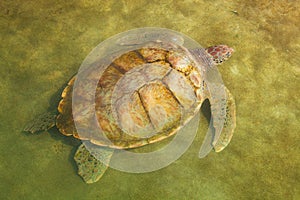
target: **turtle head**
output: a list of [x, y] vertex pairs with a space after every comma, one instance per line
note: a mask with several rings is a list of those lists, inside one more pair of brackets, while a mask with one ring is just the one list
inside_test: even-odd
[[217, 65], [221, 64], [228, 59], [229, 59], [234, 51], [234, 49], [226, 45], [216, 45], [218, 46], [213, 46], [206, 48], [206, 52], [212, 57], [213, 62]]

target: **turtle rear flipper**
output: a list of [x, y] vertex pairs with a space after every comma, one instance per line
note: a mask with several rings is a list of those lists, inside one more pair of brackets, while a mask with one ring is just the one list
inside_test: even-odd
[[[89, 146], [89, 150], [86, 148], [84, 144], [81, 144], [78, 148], [75, 154], [74, 159], [75, 160], [78, 167], [78, 173], [83, 179], [86, 183], [93, 183], [98, 181], [103, 175], [107, 169], [108, 168], [107, 164], [108, 164], [114, 151], [113, 149], [108, 148], [104, 147], [94, 146], [93, 147]], [[96, 158], [101, 158], [99, 159]]]
[[23, 130], [24, 131], [34, 133], [41, 131], [45, 131], [55, 126], [56, 120], [56, 114], [52, 112], [48, 112], [39, 116], [27, 124]]
[[236, 124], [236, 109], [235, 102], [232, 95], [231, 94], [227, 88], [225, 88], [227, 98], [226, 99], [226, 116], [224, 120], [224, 124], [221, 135], [214, 145], [214, 149], [216, 152], [220, 152], [221, 151], [228, 145], [231, 140]]

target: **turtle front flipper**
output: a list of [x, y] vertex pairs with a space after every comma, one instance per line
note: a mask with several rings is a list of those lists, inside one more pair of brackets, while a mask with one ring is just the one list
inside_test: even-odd
[[[114, 150], [109, 148], [97, 146], [89, 146], [89, 150], [86, 148], [84, 144], [81, 144], [78, 148], [75, 154], [74, 159], [75, 160], [78, 167], [78, 173], [83, 179], [86, 183], [93, 183], [98, 181], [103, 175], [107, 169], [109, 167], [105, 164], [108, 164], [114, 151]], [[98, 159], [94, 157], [102, 158], [98, 160]]]
[[212, 116], [210, 126], [200, 149], [199, 154], [199, 158], [203, 158], [214, 148], [215, 151], [218, 152], [222, 151], [229, 143], [233, 135], [234, 130], [236, 125], [236, 119], [235, 114], [236, 110], [235, 106], [235, 102], [233, 98], [228, 89], [224, 85], [224, 95], [226, 95], [226, 98], [212, 98], [209, 93], [208, 98], [211, 105], [211, 112]]
[[[221, 135], [220, 135], [218, 140], [213, 142], [214, 150], [217, 152], [219, 152], [223, 150], [229, 143], [230, 142], [233, 135], [234, 130], [236, 126], [236, 109], [235, 102], [232, 95], [231, 94], [227, 88], [225, 86], [226, 96], [226, 115], [224, 121], [224, 123]], [[213, 116], [213, 120], [217, 118], [217, 116]], [[213, 112], [212, 111], [212, 116], [213, 114]]]
[[55, 126], [56, 120], [56, 114], [52, 112], [48, 112], [39, 116], [35, 119], [28, 123], [23, 130], [24, 131], [34, 133], [41, 131], [45, 131]]

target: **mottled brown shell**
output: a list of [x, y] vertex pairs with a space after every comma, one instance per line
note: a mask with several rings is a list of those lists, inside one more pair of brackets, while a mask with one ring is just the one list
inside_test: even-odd
[[[58, 107], [59, 114], [57, 118], [57, 126], [64, 135], [72, 135], [77, 138], [90, 141], [95, 144], [120, 149], [138, 147], [161, 140], [170, 136], [175, 133], [192, 118], [199, 109], [201, 104], [206, 97], [204, 93], [204, 83], [197, 68], [184, 49], [180, 48], [171, 48], [167, 50], [158, 46], [148, 46], [143, 48], [125, 53], [115, 59], [104, 71], [98, 83], [95, 96], [96, 104], [96, 115], [103, 134], [113, 143], [109, 143], [103, 139], [103, 135], [88, 133], [78, 135], [74, 123], [72, 116], [72, 89], [75, 80], [75, 76], [71, 79], [62, 94], [62, 99]], [[89, 117], [81, 119], [87, 128], [92, 125], [91, 119]], [[91, 79], [94, 78], [91, 72]], [[85, 98], [83, 91], [82, 98]]]

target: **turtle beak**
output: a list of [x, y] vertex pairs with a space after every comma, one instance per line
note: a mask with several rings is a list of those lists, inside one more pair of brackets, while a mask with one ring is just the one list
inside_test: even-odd
[[234, 51], [234, 49], [230, 47], [228, 47], [227, 50], [226, 55], [225, 53], [224, 58], [226, 61], [229, 57], [230, 58]]

